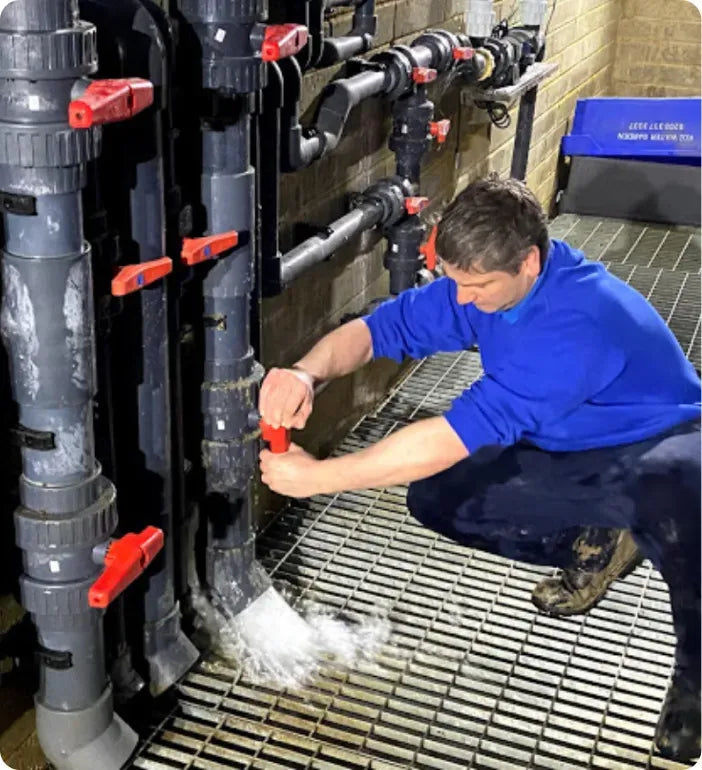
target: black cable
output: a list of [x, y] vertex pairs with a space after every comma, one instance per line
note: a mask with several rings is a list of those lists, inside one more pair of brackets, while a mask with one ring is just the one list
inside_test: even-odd
[[507, 107], [503, 104], [498, 102], [493, 102], [475, 101], [474, 103], [477, 108], [485, 110], [493, 124], [499, 128], [508, 128], [511, 124], [512, 120]]

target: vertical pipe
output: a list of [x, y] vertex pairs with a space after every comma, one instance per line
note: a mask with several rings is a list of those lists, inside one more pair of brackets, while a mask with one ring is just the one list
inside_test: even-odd
[[207, 0], [180, 0], [183, 15], [190, 24], [192, 52], [200, 54], [202, 69], [201, 82], [203, 106], [201, 200], [206, 219], [205, 232], [211, 236], [235, 229], [239, 235], [239, 245], [209, 265], [203, 282], [204, 378], [201, 391], [203, 418], [202, 460], [205, 473], [205, 497], [202, 508], [207, 520], [207, 546], [206, 575], [210, 596], [228, 616], [236, 614], [271, 585], [268, 577], [255, 560], [252, 514], [251, 481], [255, 467], [258, 435], [252, 420], [262, 369], [255, 361], [250, 342], [250, 298], [254, 287], [255, 223], [254, 209], [255, 181], [251, 158], [251, 117], [256, 93], [265, 85], [266, 71], [260, 53], [268, 10], [267, 0], [234, 0], [227, 4], [213, 4]]
[[80, 191], [86, 180], [86, 164], [99, 154], [100, 128], [77, 132], [67, 126], [67, 112], [75, 82], [96, 70], [95, 28], [79, 21], [76, 0], [25, 0], [4, 5], [0, 20], [0, 185], [5, 198], [0, 329], [10, 360], [13, 397], [18, 404], [22, 447], [21, 504], [15, 514], [16, 542], [23, 552], [22, 600], [37, 627], [40, 683], [36, 698], [37, 732], [42, 749], [58, 770], [118, 769], [126, 762], [138, 738], [113, 711], [112, 692], [105, 668], [102, 612], [89, 608], [87, 594], [99, 571], [91, 556], [95, 545], [105, 542], [116, 526], [115, 491], [96, 463], [92, 420], [95, 389], [94, 325], [90, 247], [84, 242]]
[[[146, 487], [141, 489], [138, 496], [142, 501], [144, 523], [154, 524], [163, 530], [166, 537], [166, 546], [149, 572], [144, 600], [144, 652], [149, 665], [151, 695], [160, 695], [179, 679], [197, 660], [198, 652], [181, 630], [179, 607], [174, 594], [173, 505], [173, 481], [168, 308], [169, 302], [169, 289], [167, 281], [160, 281], [140, 292], [142, 381], [138, 388], [139, 428], [139, 449], [143, 453]], [[152, 139], [154, 154], [137, 162], [135, 183], [130, 194], [130, 205], [133, 239], [139, 250], [139, 260], [144, 263], [165, 255], [165, 233], [161, 127], [158, 111], [153, 109], [143, 116], [144, 131], [135, 130], [135, 137]], [[143, 141], [138, 144], [141, 153], [149, 145]]]
[[[175, 599], [174, 572], [173, 460], [172, 456], [171, 391], [169, 343], [169, 285], [167, 281], [159, 281], [139, 292], [141, 327], [141, 381], [138, 387], [138, 442], [144, 461], [144, 486], [137, 491], [134, 502], [143, 515], [141, 525], [154, 524], [163, 530], [166, 537], [166, 546], [149, 572], [144, 600], [144, 653], [149, 665], [150, 691], [155, 696], [162, 694], [197, 661], [198, 651], [181, 631], [179, 606]], [[131, 5], [127, 42], [134, 42], [134, 35], [150, 41], [149, 67], [136, 68], [131, 74], [148, 77], [156, 89], [157, 99], [150, 109], [125, 126], [131, 139], [128, 145], [129, 167], [136, 172], [129, 194], [131, 241], [137, 249], [139, 262], [148, 262], [164, 256], [166, 249], [164, 171], [161, 109], [164, 109], [169, 79], [165, 68], [163, 40], [153, 18], [139, 2]]]
[[262, 373], [250, 345], [250, 296], [253, 289], [254, 255], [252, 237], [255, 231], [254, 208], [254, 171], [250, 161], [250, 115], [246, 99], [239, 99], [239, 112], [231, 122], [220, 125], [204, 123], [202, 135], [203, 158], [202, 201], [208, 216], [208, 234], [234, 229], [246, 235], [233, 253], [213, 265], [203, 282], [205, 339], [205, 364], [202, 402], [204, 417], [203, 460], [205, 464], [208, 495], [205, 506], [208, 522], [207, 582], [220, 601], [224, 601], [229, 612], [236, 613], [246, 601], [257, 596], [266, 582], [265, 575], [254, 562], [254, 543], [250, 481], [254, 471], [256, 442], [248, 420], [255, 407], [255, 395]]

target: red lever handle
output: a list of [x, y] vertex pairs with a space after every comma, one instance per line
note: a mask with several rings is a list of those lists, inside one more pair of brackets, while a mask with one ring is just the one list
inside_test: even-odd
[[412, 78], [415, 83], [422, 84], [429, 83], [436, 80], [437, 76], [437, 70], [425, 67], [414, 67], [412, 71]]
[[427, 197], [419, 196], [409, 197], [405, 198], [405, 208], [408, 214], [413, 215], [419, 214], [423, 210], [429, 205], [429, 200]]
[[184, 263], [190, 266], [215, 258], [238, 244], [238, 232], [233, 230], [228, 232], [197, 238], [184, 238], [181, 254], [181, 258]]
[[464, 61], [469, 60], [474, 57], [475, 51], [472, 47], [463, 47], [459, 46], [454, 48], [452, 54], [453, 59], [457, 61]]
[[451, 121], [448, 119], [444, 119], [439, 121], [429, 123], [429, 127], [431, 136], [436, 137], [437, 143], [441, 144], [445, 143], [451, 127]]
[[436, 246], [436, 239], [438, 231], [438, 225], [435, 225], [432, 229], [426, 243], [420, 246], [420, 251], [425, 257], [427, 270], [428, 269], [432, 271], [436, 268], [437, 261]]
[[293, 55], [301, 50], [306, 44], [308, 40], [308, 29], [304, 25], [289, 23], [288, 24], [270, 25], [266, 27], [261, 53], [262, 60], [266, 62], [273, 62]]
[[291, 441], [290, 434], [290, 430], [283, 427], [274, 428], [261, 419], [260, 426], [263, 440], [269, 443], [270, 449], [273, 453], [283, 453], [289, 450]]
[[112, 279], [111, 292], [113, 296], [123, 296], [138, 290], [158, 280], [171, 272], [173, 268], [171, 258], [163, 257], [149, 262], [125, 266], [120, 269], [116, 276]]
[[125, 78], [121, 79], [92, 80], [81, 97], [70, 102], [68, 110], [69, 125], [74, 128], [88, 128], [94, 125], [123, 121], [152, 105], [154, 97], [153, 85], [150, 81], [139, 78]]
[[105, 569], [89, 589], [88, 602], [90, 607], [104, 609], [137, 578], [154, 559], [164, 546], [164, 531], [149, 525], [140, 534], [130, 533], [115, 541], [109, 546], [105, 559]]

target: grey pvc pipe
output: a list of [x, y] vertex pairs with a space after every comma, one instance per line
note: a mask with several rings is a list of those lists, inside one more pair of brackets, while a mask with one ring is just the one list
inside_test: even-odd
[[322, 262], [360, 233], [370, 229], [381, 221], [383, 212], [380, 203], [366, 202], [334, 222], [329, 227], [329, 234], [325, 236], [315, 236], [305, 241], [281, 257], [281, 277], [283, 285], [292, 282], [314, 265]]

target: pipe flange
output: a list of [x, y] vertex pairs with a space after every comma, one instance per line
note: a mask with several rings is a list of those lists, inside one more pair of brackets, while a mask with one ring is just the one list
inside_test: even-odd
[[90, 505], [72, 515], [51, 519], [45, 511], [19, 507], [15, 512], [15, 541], [17, 546], [24, 551], [53, 551], [77, 548], [88, 548], [107, 540], [117, 527], [116, 493], [114, 485], [104, 477], [99, 477], [102, 489], [98, 498]]
[[63, 124], [44, 124], [24, 125], [0, 123], [0, 165], [5, 165], [26, 168], [62, 168], [84, 164], [98, 157], [100, 153], [102, 131], [100, 126], [94, 126], [88, 129], [75, 130]]
[[421, 35], [410, 44], [413, 46], [424, 46], [428, 48], [432, 51], [432, 62], [431, 67], [439, 72], [444, 72], [448, 70], [453, 63], [452, 50], [458, 46], [458, 38], [450, 32], [443, 30], [429, 30]]
[[3, 28], [20, 32], [36, 30], [56, 30], [72, 27], [75, 22], [75, 3], [70, 0], [34, 0], [30, 3], [26, 2], [7, 3], [3, 7]]
[[385, 69], [386, 81], [384, 92], [391, 100], [397, 99], [407, 91], [412, 83], [412, 72], [414, 57], [406, 53], [410, 49], [406, 46], [395, 46], [391, 49], [382, 52], [373, 57], [370, 61], [379, 63]]
[[87, 185], [87, 166], [83, 164], [78, 166], [70, 166], [63, 168], [28, 168], [0, 165], [0, 188], [3, 192], [36, 196], [59, 194], [79, 191]]
[[264, 19], [267, 13], [268, 0], [238, 0], [234, 2], [230, 0], [182, 0], [179, 4], [181, 13], [191, 24], [201, 24], [235, 23], [243, 25], [253, 24]]
[[244, 378], [263, 377], [257, 373], [260, 366], [254, 359], [254, 354], [253, 349], [249, 348], [246, 356], [232, 361], [207, 361], [205, 364], [205, 382], [222, 381], [237, 381]]
[[42, 630], [68, 630], [79, 627], [83, 628], [95, 622], [97, 613], [89, 606], [88, 599], [89, 591], [98, 573], [97, 566], [95, 574], [83, 580], [70, 583], [52, 583], [34, 580], [24, 575], [20, 579], [20, 590], [22, 606], [33, 615], [42, 618], [37, 624]]
[[82, 21], [77, 21], [74, 27], [51, 32], [16, 32], [0, 31], [0, 78], [44, 80], [72, 78], [94, 73], [97, 69], [97, 41], [95, 25]]
[[266, 86], [266, 69], [261, 59], [257, 58], [240, 59], [234, 58], [221, 58], [203, 59], [203, 87], [212, 90], [228, 94], [251, 94]]
[[405, 212], [404, 202], [406, 197], [412, 195], [412, 188], [410, 182], [399, 177], [394, 177], [377, 182], [362, 193], [361, 198], [381, 205], [384, 213], [380, 223], [386, 227], [399, 220]]
[[100, 465], [96, 463], [96, 469], [92, 476], [77, 484], [61, 487], [54, 487], [44, 484], [38, 484], [21, 475], [19, 482], [19, 494], [21, 505], [25, 508], [35, 511], [40, 511], [46, 514], [65, 514], [83, 510], [89, 507], [92, 503], [101, 493], [107, 480], [101, 474], [102, 470]]

